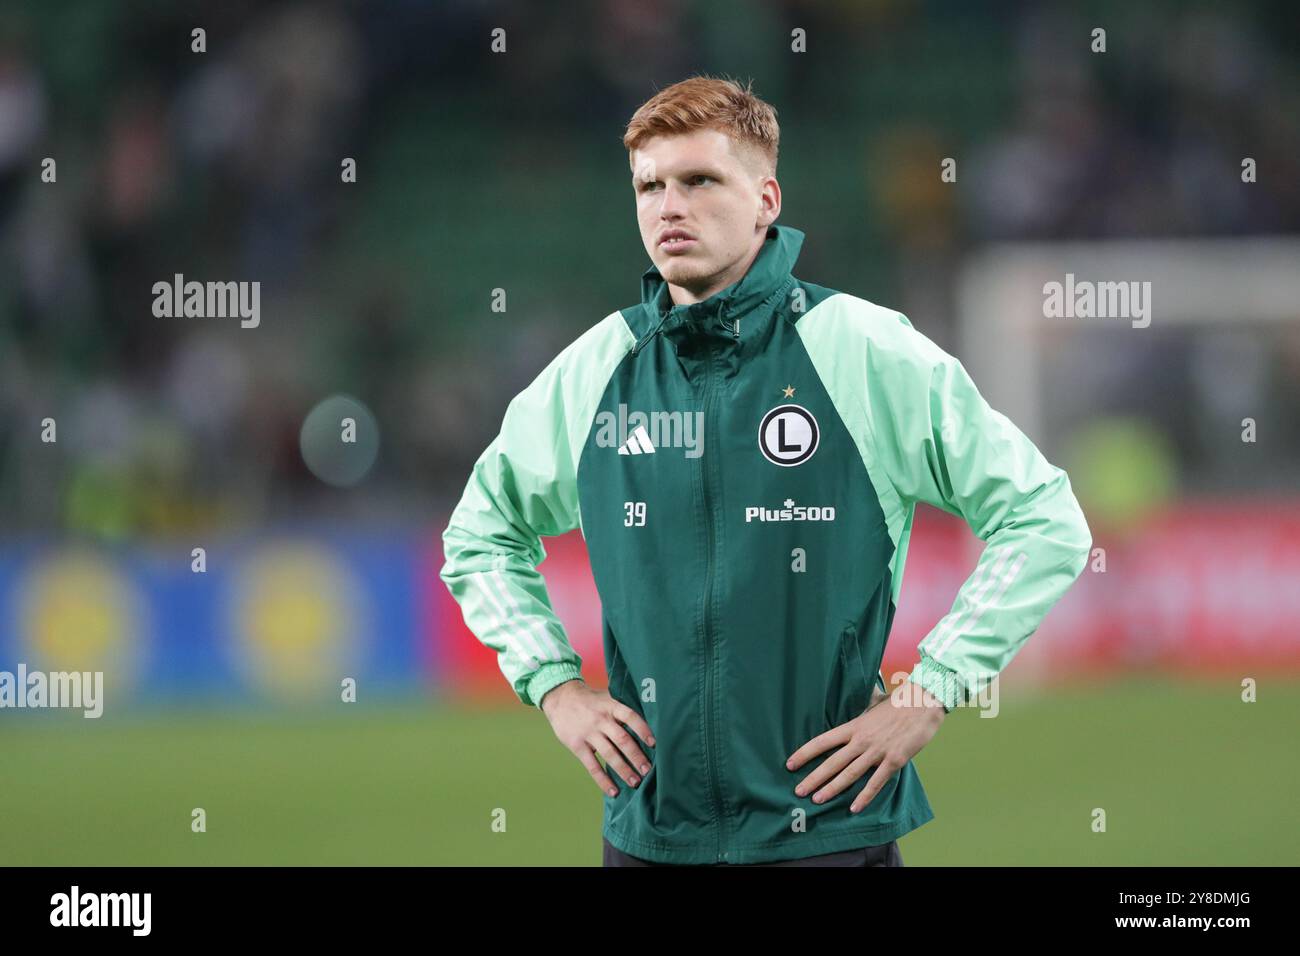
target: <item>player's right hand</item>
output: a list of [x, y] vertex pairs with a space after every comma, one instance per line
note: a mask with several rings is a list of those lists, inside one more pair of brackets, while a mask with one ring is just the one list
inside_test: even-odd
[[612, 797], [619, 795], [615, 785], [596, 758], [597, 753], [632, 787], [638, 786], [642, 775], [650, 771], [650, 763], [625, 725], [633, 729], [647, 745], [654, 747], [653, 733], [643, 718], [631, 708], [612, 698], [606, 690], [594, 690], [579, 678], [556, 686], [544, 695], [540, 705], [558, 738], [581, 762], [604, 792]]

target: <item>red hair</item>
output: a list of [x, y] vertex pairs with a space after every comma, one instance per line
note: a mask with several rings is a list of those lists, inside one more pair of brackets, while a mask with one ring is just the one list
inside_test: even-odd
[[753, 94], [748, 83], [743, 87], [731, 80], [696, 75], [661, 90], [637, 109], [628, 124], [622, 143], [631, 154], [653, 136], [686, 134], [702, 129], [716, 129], [729, 135], [736, 144], [761, 156], [771, 175], [775, 175], [779, 143], [779, 129], [774, 108]]

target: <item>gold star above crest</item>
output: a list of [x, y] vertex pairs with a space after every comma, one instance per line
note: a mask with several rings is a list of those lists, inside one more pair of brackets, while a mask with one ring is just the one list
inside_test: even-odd
[[783, 396], [787, 398], [792, 397], [795, 391], [794, 387], [787, 385], [783, 390]]

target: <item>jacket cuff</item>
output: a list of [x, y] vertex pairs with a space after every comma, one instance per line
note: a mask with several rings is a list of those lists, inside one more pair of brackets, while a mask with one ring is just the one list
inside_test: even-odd
[[550, 690], [561, 684], [574, 679], [581, 679], [581, 666], [568, 661], [546, 663], [536, 671], [528, 680], [525, 691], [526, 697], [525, 703], [539, 707], [543, 696]]
[[966, 695], [955, 671], [945, 666], [922, 652], [920, 660], [907, 679], [923, 688], [941, 702], [946, 713], [950, 712]]

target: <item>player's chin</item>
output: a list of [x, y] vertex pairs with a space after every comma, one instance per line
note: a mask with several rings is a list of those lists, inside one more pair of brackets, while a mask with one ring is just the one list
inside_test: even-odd
[[660, 273], [665, 280], [675, 285], [686, 287], [695, 284], [708, 277], [710, 271], [697, 261], [691, 261], [690, 255], [681, 255], [670, 258], [659, 266]]

